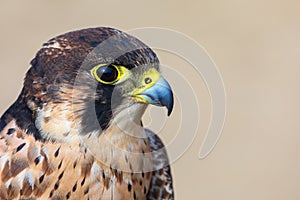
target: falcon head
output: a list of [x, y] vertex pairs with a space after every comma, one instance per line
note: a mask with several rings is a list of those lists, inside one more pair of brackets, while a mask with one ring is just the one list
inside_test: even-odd
[[[125, 128], [133, 124], [141, 124], [141, 118], [148, 104], [166, 107], [170, 116], [173, 106], [173, 95], [170, 86], [160, 73], [159, 61], [155, 53], [146, 45], [136, 38], [116, 29], [102, 27], [81, 30], [67, 33], [54, 38], [44, 44], [31, 63], [31, 67], [26, 76], [23, 89], [17, 101], [6, 113], [6, 122], [10, 118], [15, 118], [18, 125], [22, 128], [35, 133], [35, 137], [40, 139], [65, 140], [69, 135], [78, 134], [86, 134], [98, 130], [105, 130], [113, 123], [121, 123]], [[14, 113], [19, 110], [24, 113], [17, 117]]]

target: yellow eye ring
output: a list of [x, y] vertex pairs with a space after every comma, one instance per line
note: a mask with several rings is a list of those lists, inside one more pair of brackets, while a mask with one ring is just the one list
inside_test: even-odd
[[121, 77], [121, 71], [118, 66], [111, 64], [100, 64], [92, 69], [91, 72], [92, 74], [96, 79], [98, 81], [101, 83], [106, 84], [113, 84], [119, 81]]

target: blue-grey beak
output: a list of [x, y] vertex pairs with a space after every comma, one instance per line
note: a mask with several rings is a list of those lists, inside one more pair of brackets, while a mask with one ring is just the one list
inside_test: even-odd
[[171, 88], [168, 82], [161, 76], [160, 76], [151, 87], [146, 88], [141, 90], [141, 89], [134, 93], [133, 92], [133, 96], [138, 100], [136, 101], [146, 103], [152, 104], [158, 106], [165, 106], [168, 111], [168, 115], [169, 117], [173, 109], [174, 102], [173, 93]]

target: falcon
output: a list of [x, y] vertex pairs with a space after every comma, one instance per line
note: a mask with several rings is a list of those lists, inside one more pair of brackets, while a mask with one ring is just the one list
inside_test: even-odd
[[152, 49], [138, 39], [119, 30], [107, 27], [91, 28], [71, 32], [55, 37], [44, 44], [31, 62], [31, 67], [27, 73], [24, 82], [24, 86], [18, 98], [2, 116], [0, 120], [0, 199], [84, 199], [88, 200], [97, 199], [174, 199], [173, 183], [167, 153], [164, 145], [158, 136], [150, 130], [143, 128], [142, 117], [149, 104], [166, 107], [169, 116], [173, 108], [173, 94], [170, 86], [160, 72], [160, 65], [157, 56]]

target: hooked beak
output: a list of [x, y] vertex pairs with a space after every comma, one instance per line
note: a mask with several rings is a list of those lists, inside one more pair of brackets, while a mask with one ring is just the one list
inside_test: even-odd
[[152, 68], [146, 74], [143, 79], [143, 83], [141, 87], [133, 91], [131, 96], [133, 96], [137, 102], [146, 103], [158, 106], [164, 106], [167, 108], [168, 112], [168, 116], [170, 116], [171, 112], [172, 112], [174, 103], [173, 94], [172, 90], [169, 84], [159, 73], [156, 69]]

